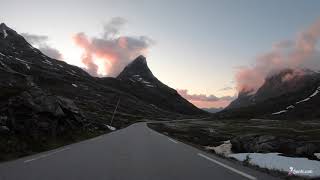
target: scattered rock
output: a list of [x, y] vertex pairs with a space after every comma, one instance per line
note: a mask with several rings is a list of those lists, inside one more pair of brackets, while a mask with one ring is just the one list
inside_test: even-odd
[[232, 154], [231, 148], [232, 150], [232, 145], [229, 139], [228, 141], [226, 141], [222, 144], [218, 146], [214, 147], [207, 146], [206, 149], [208, 150], [212, 150], [217, 154], [227, 157], [230, 154]]
[[232, 139], [231, 140], [232, 147], [232, 151], [236, 153], [267, 153], [276, 152], [285, 154], [291, 156], [301, 156], [305, 157], [314, 158], [314, 153], [320, 150], [315, 144], [302, 142], [298, 142], [291, 139], [269, 135], [257, 135], [249, 134], [251, 135], [238, 136]]
[[307, 143], [309, 144], [306, 144], [300, 147], [296, 148], [296, 154], [302, 156], [308, 156], [308, 157], [312, 156], [316, 153], [317, 149], [317, 147], [313, 144]]
[[62, 97], [57, 97], [53, 95], [49, 94], [45, 92], [40, 88], [36, 86], [31, 82], [32, 80], [28, 79], [29, 83], [29, 87], [27, 90], [23, 91], [16, 95], [8, 98], [7, 103], [3, 103], [0, 109], [0, 113], [5, 115], [1, 116], [0, 122], [11, 129], [16, 133], [30, 135], [39, 137], [40, 134], [54, 135], [65, 132], [70, 129], [81, 128], [84, 126], [85, 119], [81, 112], [72, 100]]

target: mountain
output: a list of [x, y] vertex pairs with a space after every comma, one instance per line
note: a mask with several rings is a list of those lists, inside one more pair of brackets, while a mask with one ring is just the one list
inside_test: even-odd
[[[37, 49], [33, 47], [19, 34], [2, 23], [0, 27], [0, 72], [1, 76], [0, 83], [0, 135], [6, 134], [7, 138], [20, 137], [21, 143], [19, 147], [27, 147], [26, 143], [36, 140], [41, 142], [52, 137], [64, 137], [72, 132], [85, 129], [91, 132], [100, 131], [108, 131], [108, 126], [117, 103], [119, 101], [117, 112], [112, 125], [119, 128], [144, 119], [156, 120], [184, 118], [207, 115], [204, 111], [200, 110], [181, 97], [176, 91], [163, 84], [153, 76], [144, 57], [140, 56], [125, 68], [123, 72], [116, 78], [105, 77], [101, 78], [91, 76], [81, 68], [67, 64], [66, 62], [50, 58]], [[0, 152], [8, 147], [5, 139], [0, 139]]]
[[237, 99], [232, 102], [225, 110], [221, 112], [220, 116], [225, 117], [260, 117], [271, 118], [294, 119], [310, 119], [319, 118], [320, 114], [317, 110], [320, 104], [318, 93], [320, 86], [320, 73], [308, 70], [300, 70], [286, 69], [265, 79], [264, 84], [254, 93], [240, 92]]
[[169, 87], [158, 80], [152, 73], [148, 67], [146, 59], [144, 56], [139, 56], [132, 62], [127, 66], [124, 69], [117, 77], [122, 83], [130, 86], [129, 92], [145, 102], [149, 103], [153, 106], [155, 105], [160, 108], [165, 110], [177, 112], [182, 114], [186, 114], [190, 115], [195, 114], [205, 114], [205, 112], [197, 108], [192, 104], [180, 96], [176, 90]]
[[225, 108], [219, 107], [221, 108], [215, 108], [211, 107], [213, 108], [203, 108], [201, 109], [210, 113], [216, 113], [221, 111]]

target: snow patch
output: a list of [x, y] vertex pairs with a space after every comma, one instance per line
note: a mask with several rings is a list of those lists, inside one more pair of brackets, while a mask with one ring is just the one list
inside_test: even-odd
[[14, 58], [17, 60], [23, 63], [27, 68], [28, 69], [30, 70], [31, 69], [29, 65], [28, 64], [29, 62], [23, 60], [18, 58]]
[[288, 110], [288, 109], [292, 109], [296, 106], [291, 105], [285, 108]]
[[148, 87], [155, 87], [155, 86], [148, 84], [145, 85]]
[[1, 60], [0, 63], [2, 66], [7, 67]]
[[113, 131], [117, 129], [116, 128], [112, 126], [108, 125], [105, 126], [107, 126], [109, 130]]
[[51, 62], [46, 59], [43, 61], [42, 62], [52, 66], [53, 65], [52, 62]]
[[5, 29], [3, 29], [3, 36], [5, 39], [8, 35]]
[[314, 93], [309, 96], [309, 97], [313, 97], [317, 95], [319, 92], [318, 88]]
[[0, 52], [1, 57], [2, 56], [6, 56], [5, 55]]
[[314, 153], [314, 157], [315, 155], [319, 160], [320, 158], [320, 153]]
[[272, 113], [272, 115], [276, 115], [281, 114], [287, 112], [287, 110], [283, 110], [278, 112]]
[[239, 153], [237, 154], [231, 154], [227, 157], [231, 157], [236, 159], [240, 161], [245, 161], [249, 156], [249, 163], [253, 165], [256, 165], [262, 168], [266, 168], [272, 170], [277, 170], [285, 172], [293, 172], [289, 170], [291, 166], [294, 170], [300, 171], [299, 170], [305, 171], [310, 173], [297, 173], [294, 175], [300, 176], [319, 177], [320, 175], [320, 161], [312, 160], [310, 160], [306, 158], [302, 158], [290, 157], [280, 156], [280, 153], [265, 153], [267, 154], [259, 153]]
[[308, 101], [311, 99], [309, 97], [307, 98], [297, 102], [295, 103], [297, 104]]
[[152, 84], [149, 82], [144, 80], [140, 81], [145, 84]]
[[77, 87], [79, 86], [75, 84], [71, 84], [73, 85], [72, 86]]

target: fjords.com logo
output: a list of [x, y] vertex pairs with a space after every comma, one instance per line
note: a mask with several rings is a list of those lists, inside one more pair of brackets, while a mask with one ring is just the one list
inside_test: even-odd
[[313, 170], [307, 170], [299, 169], [299, 170], [292, 168], [294, 167], [289, 167], [288, 177], [289, 176], [301, 174], [312, 174], [313, 172]]

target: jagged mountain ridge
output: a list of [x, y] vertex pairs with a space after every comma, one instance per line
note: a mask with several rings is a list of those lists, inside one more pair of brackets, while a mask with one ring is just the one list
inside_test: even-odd
[[[118, 99], [121, 99], [114, 125], [118, 127], [122, 127], [130, 123], [139, 119], [170, 119], [186, 117], [190, 115], [206, 114], [189, 104], [189, 102], [184, 101], [182, 97], [176, 94], [180, 106], [176, 107], [171, 105], [172, 100], [162, 99], [161, 104], [157, 104], [154, 100], [152, 105], [147, 98], [140, 98], [138, 91], [138, 85], [125, 84], [127, 82], [116, 78], [100, 78], [91, 76], [81, 68], [70, 65], [62, 61], [50, 58], [37, 49], [33, 47], [19, 34], [2, 23], [0, 26], [0, 72], [2, 76], [0, 83], [0, 115], [6, 120], [0, 123], [0, 125], [6, 126], [11, 131], [15, 131], [22, 128], [16, 126], [24, 126], [23, 121], [23, 107], [31, 108], [29, 116], [38, 116], [49, 113], [47, 123], [58, 119], [56, 111], [60, 111], [62, 107], [61, 103], [69, 102], [70, 107], [74, 112], [68, 111], [64, 112], [71, 114], [77, 113], [81, 114], [81, 123], [85, 118], [87, 124], [108, 124]], [[18, 97], [25, 101], [18, 109], [14, 109], [14, 106], [8, 106]], [[14, 116], [23, 124], [8, 125], [10, 116]], [[37, 104], [47, 104], [50, 109], [37, 109]], [[21, 111], [22, 115], [11, 114], [9, 116], [8, 111]], [[72, 117], [69, 118], [78, 118], [74, 123], [68, 122], [71, 126], [78, 123], [79, 117]], [[39, 100], [34, 101], [36, 94], [41, 95]], [[186, 111], [180, 110], [185, 107], [189, 110]], [[144, 86], [139, 86], [145, 92]], [[35, 120], [35, 126], [40, 125]], [[157, 95], [152, 98], [156, 99]], [[160, 91], [165, 93], [168, 91]]]
[[158, 80], [152, 73], [148, 67], [147, 64], [146, 58], [142, 56], [139, 56], [132, 62], [127, 66], [124, 69], [118, 76], [117, 79], [118, 79], [125, 84], [129, 84], [131, 87], [131, 89], [137, 97], [153, 105], [157, 105], [159, 107], [163, 109], [174, 109], [178, 112], [184, 114], [201, 114], [205, 112], [197, 108], [192, 104], [180, 96], [176, 90], [169, 87]]
[[[296, 70], [286, 69], [276, 74], [265, 79], [265, 83], [258, 89], [256, 93], [252, 93], [240, 92], [238, 98], [231, 103], [225, 110], [220, 113], [220, 116], [225, 117], [257, 117], [291, 119], [315, 119], [320, 118], [320, 113], [318, 113], [318, 108], [320, 104], [319, 98], [317, 92], [319, 90], [320, 82], [320, 73], [308, 70], [297, 70], [302, 74], [295, 76], [287, 76], [293, 74]], [[286, 79], [286, 77], [291, 77], [290, 79]]]

